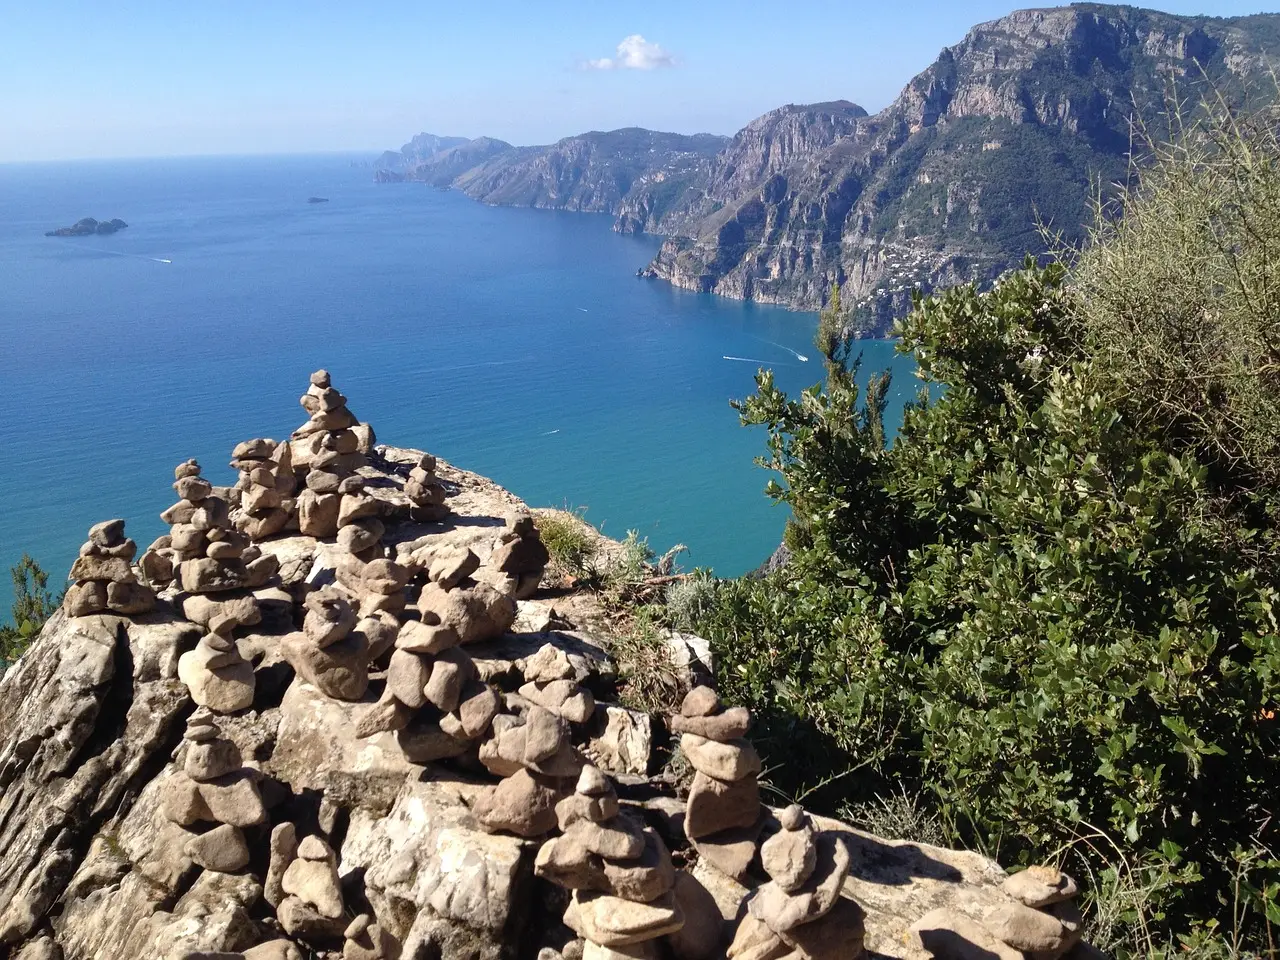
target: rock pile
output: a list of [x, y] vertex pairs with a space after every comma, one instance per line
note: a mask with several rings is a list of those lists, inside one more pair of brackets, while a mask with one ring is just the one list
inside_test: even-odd
[[578, 777], [585, 761], [573, 745], [572, 723], [584, 723], [594, 715], [595, 705], [592, 694], [576, 682], [574, 669], [563, 650], [547, 643], [525, 662], [524, 674], [526, 681], [509, 701], [522, 712], [501, 714], [493, 720], [493, 736], [481, 745], [479, 759], [491, 773], [505, 778], [482, 797], [473, 811], [482, 828], [491, 832], [508, 832], [527, 837], [540, 836], [555, 828], [557, 803], [572, 791], [573, 778]]
[[765, 824], [765, 812], [760, 803], [757, 777], [762, 765], [754, 746], [744, 738], [751, 721], [750, 712], [741, 707], [724, 710], [715, 691], [706, 686], [693, 688], [683, 701], [680, 713], [669, 720], [672, 731], [681, 734], [680, 749], [696, 773], [689, 793], [684, 830], [699, 853], [726, 874], [744, 880], [756, 854], [756, 844]]
[[631, 958], [657, 957], [658, 939], [681, 929], [685, 919], [672, 892], [677, 876], [668, 851], [658, 834], [619, 811], [617, 796], [609, 779], [597, 767], [584, 766], [573, 793], [558, 802], [554, 809], [561, 835], [545, 842], [539, 850], [535, 865], [536, 874], [574, 892], [563, 920], [588, 943], [583, 957], [610, 958], [618, 951]]
[[223, 738], [216, 723], [207, 711], [199, 710], [190, 718], [185, 735], [185, 756], [182, 770], [172, 775], [165, 784], [161, 804], [162, 816], [190, 833], [182, 851], [194, 863], [210, 871], [229, 873], [241, 870], [249, 863], [250, 855], [242, 829], [266, 823], [267, 815], [256, 779], [257, 771], [244, 768], [239, 750], [233, 742]]
[[378, 924], [370, 914], [362, 914], [349, 924], [344, 933], [345, 941], [342, 956], [343, 960], [397, 960], [401, 955], [400, 944], [391, 933]]
[[356, 702], [364, 696], [369, 684], [370, 643], [366, 632], [357, 629], [357, 615], [350, 603], [333, 588], [325, 588], [308, 594], [304, 602], [305, 614], [302, 631], [289, 634], [281, 642], [281, 650], [299, 677], [316, 687], [331, 698]]
[[288, 934], [313, 944], [320, 945], [342, 939], [348, 925], [344, 917], [345, 909], [335, 852], [321, 836], [312, 835], [303, 838], [281, 875], [280, 888], [284, 896], [277, 908], [277, 919]]
[[206, 594], [263, 587], [278, 570], [278, 562], [273, 555], [263, 553], [247, 536], [232, 525], [228, 500], [215, 494], [213, 486], [202, 477], [199, 464], [193, 458], [176, 467], [174, 488], [182, 499], [160, 515], [171, 527], [170, 534], [160, 538], [149, 548], [141, 563], [144, 574], [152, 584], [166, 584], [175, 579], [186, 593]]
[[990, 908], [979, 919], [946, 907], [935, 909], [917, 920], [910, 928], [924, 949], [936, 955], [942, 955], [950, 944], [962, 939], [987, 955], [1006, 960], [1027, 956], [1039, 960], [1058, 960], [1080, 942], [1082, 935], [1082, 918], [1075, 900], [1078, 885], [1066, 873], [1049, 866], [1033, 866], [1004, 880], [1003, 888], [1009, 899]]
[[343, 490], [343, 482], [352, 476], [366, 461], [360, 450], [360, 440], [353, 428], [359, 423], [346, 406], [346, 398], [332, 386], [329, 372], [320, 369], [311, 375], [309, 388], [299, 401], [309, 415], [309, 420], [294, 432], [291, 447], [292, 467], [307, 470], [304, 489], [299, 492], [297, 499], [299, 527], [302, 533], [319, 538], [334, 537], [343, 523], [343, 501], [348, 496], [355, 498], [346, 511], [346, 521], [357, 519], [352, 514], [360, 487], [350, 484], [348, 490]]
[[193, 701], [198, 705], [216, 713], [225, 714], [236, 713], [252, 706], [256, 683], [253, 665], [242, 656], [231, 634], [238, 622], [234, 617], [216, 613], [209, 622], [207, 634], [199, 641], [194, 649], [182, 654], [178, 661], [178, 678], [187, 686]]
[[748, 901], [748, 911], [727, 954], [732, 958], [789, 955], [808, 960], [854, 960], [864, 954], [863, 940], [865, 931], [861, 907], [840, 895], [850, 868], [850, 852], [842, 840], [834, 834], [815, 832], [802, 806], [792, 805], [780, 814], [781, 830], [762, 844], [761, 862], [771, 881], [759, 887]]
[[[479, 680], [475, 664], [462, 645], [499, 637], [514, 621], [514, 603], [488, 586], [465, 578], [447, 590], [429, 582], [418, 602], [420, 619], [407, 619], [396, 632], [382, 698], [362, 715], [357, 724], [357, 734], [362, 737], [393, 730], [405, 755], [411, 762], [424, 763], [461, 756], [475, 748], [487, 732], [502, 703], [497, 693]], [[367, 563], [365, 571], [379, 563], [407, 573], [407, 569], [385, 559]]]
[[423, 454], [411, 471], [403, 489], [405, 494], [413, 505], [410, 515], [412, 519], [421, 522], [436, 522], [444, 520], [450, 514], [445, 502], [447, 494], [446, 487], [436, 474], [437, 462], [435, 457], [429, 454]]
[[586, 723], [595, 714], [595, 701], [592, 693], [575, 680], [576, 671], [563, 650], [552, 644], [544, 644], [526, 663], [523, 671], [526, 682], [519, 689], [519, 696], [571, 723]]
[[231, 466], [241, 472], [237, 487], [239, 491], [239, 505], [235, 518], [237, 528], [254, 541], [263, 540], [285, 529], [296, 512], [296, 505], [292, 498], [296, 490], [296, 480], [293, 470], [290, 443], [259, 438], [242, 442], [233, 449]]
[[154, 608], [156, 598], [154, 591], [138, 581], [131, 564], [137, 550], [136, 542], [124, 536], [125, 520], [115, 519], [96, 524], [90, 528], [87, 540], [80, 549], [79, 556], [72, 567], [70, 576], [76, 582], [67, 589], [63, 603], [68, 616], [77, 617], [106, 612], [130, 616], [145, 614]]
[[536, 592], [550, 558], [549, 552], [543, 543], [532, 517], [527, 514], [513, 514], [508, 517], [506, 529], [499, 539], [489, 560], [489, 565], [504, 575], [510, 585], [509, 592], [517, 599], [528, 599]]

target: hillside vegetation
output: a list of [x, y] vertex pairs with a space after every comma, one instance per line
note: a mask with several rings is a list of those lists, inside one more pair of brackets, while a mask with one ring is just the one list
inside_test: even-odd
[[1092, 941], [1123, 954], [1274, 955], [1280, 927], [1280, 844], [1275, 817], [1280, 788], [1280, 689], [1279, 398], [1280, 154], [1275, 110], [1245, 121], [1210, 103], [1209, 118], [1179, 128], [1171, 144], [1156, 150], [1142, 190], [1101, 211], [1085, 252], [1005, 274], [987, 293], [965, 285], [917, 302], [896, 327], [902, 350], [915, 356], [924, 388], [890, 444], [881, 423], [886, 376], [861, 377], [837, 296], [818, 333], [827, 379], [798, 397], [785, 395], [762, 370], [755, 394], [738, 405], [744, 422], [767, 428], [771, 495], [791, 508], [789, 564], [763, 578], [707, 583], [688, 617], [714, 643], [724, 695], [759, 712], [770, 778], [779, 792], [827, 809], [906, 810], [921, 828], [1017, 862], [1058, 861], [1090, 883]]

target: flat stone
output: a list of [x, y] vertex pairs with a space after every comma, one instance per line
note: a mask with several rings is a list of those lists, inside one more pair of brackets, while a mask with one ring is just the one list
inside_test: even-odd
[[402, 729], [396, 732], [396, 740], [407, 761], [413, 763], [426, 764], [454, 758], [466, 753], [473, 747], [470, 740], [452, 735], [436, 722], [428, 720], [412, 721]]
[[249, 851], [242, 832], [234, 826], [224, 824], [191, 839], [184, 846], [184, 851], [194, 863], [206, 869], [222, 873], [230, 873], [238, 871], [248, 865], [250, 857]]
[[460, 638], [453, 627], [440, 624], [430, 625], [419, 621], [409, 620], [402, 625], [396, 638], [395, 645], [398, 649], [425, 654], [438, 654], [459, 644]]
[[758, 783], [753, 776], [730, 784], [697, 771], [689, 792], [684, 825], [685, 832], [690, 839], [709, 837], [719, 832], [736, 828], [748, 828], [754, 825], [760, 817], [761, 809]]
[[669, 851], [657, 833], [650, 828], [645, 828], [642, 833], [644, 844], [639, 857], [623, 860], [602, 858], [605, 892], [635, 902], [651, 902], [668, 893], [675, 885], [675, 871]]
[[480, 567], [480, 561], [474, 552], [464, 547], [455, 547], [435, 551], [428, 568], [428, 578], [446, 590], [451, 590], [475, 572]]
[[567, 925], [589, 941], [608, 947], [615, 947], [644, 942], [679, 930], [685, 920], [673, 896], [668, 894], [650, 903], [637, 903], [603, 894], [575, 892], [564, 918]]
[[133, 582], [136, 578], [128, 561], [115, 557], [79, 556], [73, 564], [70, 573], [71, 579], [79, 581], [94, 580], [120, 582]]
[[692, 844], [700, 856], [728, 877], [744, 883], [748, 879], [752, 865], [756, 859], [758, 840], [764, 826], [765, 819], [763, 812], [756, 824], [750, 827], [725, 830], [703, 838], [691, 839]]
[[1043, 907], [1075, 897], [1078, 891], [1077, 885], [1073, 878], [1052, 866], [1034, 865], [1007, 878], [1003, 884], [1004, 891], [1017, 900], [1030, 907], [1037, 908]]
[[718, 713], [706, 716], [688, 717], [677, 715], [669, 719], [672, 732], [693, 734], [707, 739], [724, 742], [742, 738], [748, 731], [751, 721], [751, 712], [744, 707], [733, 707]]
[[477, 684], [464, 693], [464, 698], [457, 709], [457, 713], [461, 730], [464, 736], [470, 739], [478, 739], [488, 732], [493, 719], [500, 709], [501, 701], [496, 691], [486, 685]]
[[995, 907], [982, 917], [982, 925], [1001, 941], [1018, 950], [1038, 955], [1046, 954], [1054, 958], [1066, 952], [1080, 937], [1078, 928], [1074, 931], [1068, 929], [1058, 918], [1047, 912], [1035, 909], [1020, 903], [1007, 903]]
[[368, 738], [382, 732], [390, 732], [403, 729], [413, 718], [414, 710], [389, 694], [385, 694], [379, 701], [367, 708], [357, 716], [355, 726], [355, 737], [362, 739]]
[[570, 825], [564, 835], [590, 852], [606, 858], [629, 860], [638, 858], [644, 850], [644, 838], [640, 826], [628, 817], [620, 816], [608, 822], [600, 823], [582, 819]]
[[244, 828], [255, 826], [265, 822], [268, 818], [262, 798], [252, 772], [248, 770], [241, 770], [223, 776], [211, 781], [197, 783], [196, 787], [211, 818], [218, 822]]
[[680, 742], [681, 750], [695, 770], [715, 779], [725, 782], [736, 782], [758, 774], [761, 769], [761, 761], [758, 752], [749, 741], [743, 740], [721, 743], [691, 734], [682, 734]]
[[239, 749], [234, 742], [224, 739], [212, 739], [202, 742], [193, 743], [188, 749], [184, 763], [184, 771], [194, 780], [200, 782], [212, 780], [241, 769], [242, 761]]

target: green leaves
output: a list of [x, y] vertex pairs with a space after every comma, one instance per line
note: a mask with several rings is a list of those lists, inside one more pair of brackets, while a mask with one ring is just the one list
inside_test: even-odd
[[827, 335], [828, 382], [793, 400], [762, 373], [756, 395], [738, 405], [744, 421], [765, 426], [769, 436], [770, 496], [791, 506], [791, 564], [768, 580], [727, 583], [699, 628], [715, 643], [725, 696], [752, 706], [777, 786], [819, 782], [857, 762], [866, 764], [859, 786], [844, 779], [840, 799], [899, 781], [929, 793], [959, 842], [1000, 848], [1002, 858], [1034, 862], [1064, 850], [1077, 873], [1102, 876], [1113, 851], [1156, 872], [1148, 918], [1178, 900], [1186, 916], [1211, 917], [1231, 884], [1231, 852], [1239, 845], [1277, 843], [1268, 817], [1280, 784], [1280, 745], [1274, 720], [1262, 721], [1280, 698], [1280, 651], [1275, 614], [1280, 552], [1268, 547], [1280, 506], [1260, 495], [1215, 489], [1210, 470], [1154, 430], [1127, 417], [1095, 369], [1059, 269], [1027, 266], [983, 293], [966, 286], [920, 302], [898, 329], [931, 391], [908, 409], [899, 436], [887, 447], [877, 411], [881, 380], [859, 391], [856, 366]]

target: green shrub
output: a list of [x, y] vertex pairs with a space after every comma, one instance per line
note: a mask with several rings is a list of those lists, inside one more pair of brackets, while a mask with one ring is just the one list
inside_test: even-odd
[[[857, 365], [827, 333], [819, 336], [829, 364], [827, 384], [790, 399], [762, 373], [756, 394], [740, 405], [743, 421], [768, 429], [773, 496], [791, 506], [791, 564], [768, 580], [725, 585], [699, 626], [714, 642], [725, 693], [761, 714], [761, 745], [797, 788], [826, 784], [809, 801], [828, 808], [890, 794], [896, 784], [927, 794], [949, 837], [1018, 863], [1060, 858], [1084, 878], [1120, 869], [1151, 890], [1142, 919], [1146, 929], [1181, 934], [1217, 916], [1235, 893], [1232, 866], [1240, 850], [1262, 850], [1275, 843], [1270, 813], [1280, 782], [1280, 741], [1273, 716], [1280, 680], [1276, 617], [1280, 566], [1259, 544], [1257, 505], [1221, 488], [1193, 445], [1173, 446], [1165, 434], [1128, 415], [1107, 388], [1062, 268], [1029, 265], [984, 294], [968, 286], [920, 302], [897, 329], [930, 391], [909, 408], [893, 446], [885, 445], [880, 418], [885, 382], [875, 379], [864, 397], [855, 380]], [[1251, 875], [1253, 908], [1267, 909], [1265, 888], [1275, 869], [1259, 858]]]
[[0, 624], [0, 669], [18, 659], [36, 637], [45, 622], [61, 603], [61, 595], [55, 598], [47, 587], [48, 575], [34, 559], [25, 553], [20, 562], [11, 569], [15, 598], [11, 608], [12, 620], [11, 624]]
[[562, 510], [539, 512], [535, 517], [535, 524], [541, 539], [549, 554], [554, 572], [573, 578], [585, 578], [592, 575], [598, 549], [597, 534], [584, 519], [581, 511]]

